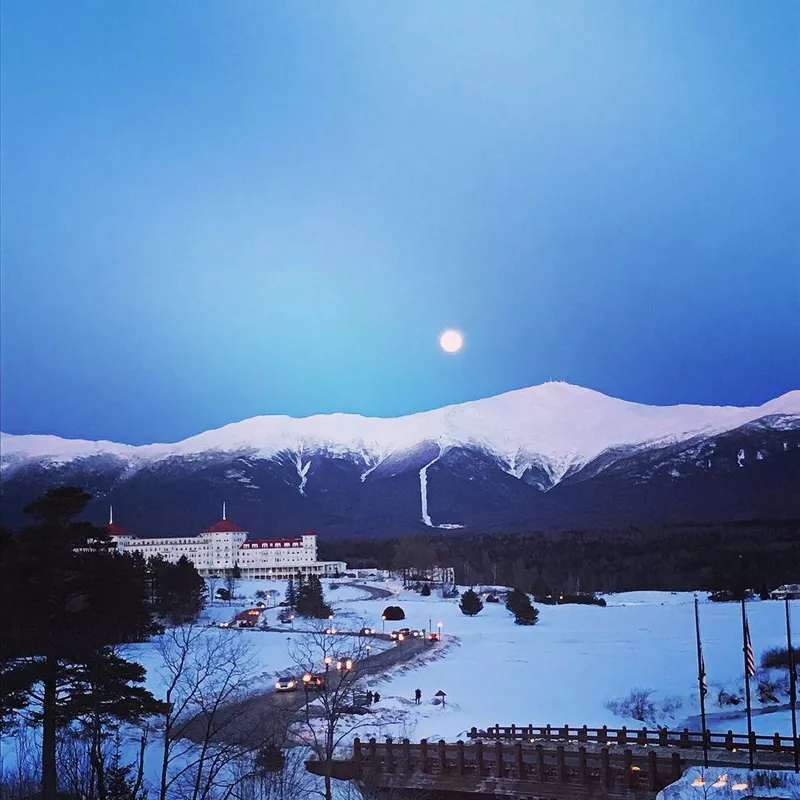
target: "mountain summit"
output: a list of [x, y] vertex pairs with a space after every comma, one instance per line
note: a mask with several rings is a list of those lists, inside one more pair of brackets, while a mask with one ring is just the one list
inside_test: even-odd
[[253, 533], [284, 533], [312, 527], [325, 533], [383, 535], [432, 528], [485, 530], [584, 525], [603, 526], [709, 519], [800, 516], [800, 503], [790, 487], [800, 485], [800, 391], [792, 391], [759, 407], [651, 406], [629, 402], [566, 383], [550, 382], [492, 397], [396, 418], [374, 418], [342, 413], [305, 417], [259, 416], [205, 432], [176, 443], [134, 446], [103, 441], [68, 440], [53, 436], [1, 434], [3, 489], [1, 497], [4, 518], [19, 519], [19, 508], [45, 487], [66, 483], [80, 484], [96, 495], [95, 513], [112, 501], [136, 534], [189, 533], [201, 529], [222, 498]]

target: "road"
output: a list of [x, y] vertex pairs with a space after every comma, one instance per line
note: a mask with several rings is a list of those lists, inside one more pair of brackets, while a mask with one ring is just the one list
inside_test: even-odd
[[[305, 705], [306, 699], [304, 691], [278, 693], [271, 689], [252, 695], [246, 699], [216, 709], [213, 720], [213, 741], [223, 743], [240, 743], [255, 746], [283, 733], [290, 722]], [[430, 644], [424, 639], [412, 638], [369, 657], [360, 666], [365, 675], [363, 691], [367, 691], [369, 675], [382, 675], [391, 667], [399, 663], [410, 661], [430, 647], [439, 647], [439, 644]], [[198, 716], [185, 729], [183, 737], [195, 741], [202, 741], [208, 726], [205, 719]], [[326, 675], [331, 687], [336, 687], [340, 676], [336, 670], [329, 670]], [[302, 635], [304, 631], [272, 629], [263, 633], [274, 633]], [[359, 636], [359, 633], [339, 632], [336, 636]], [[388, 635], [376, 634], [376, 638], [389, 639]]]

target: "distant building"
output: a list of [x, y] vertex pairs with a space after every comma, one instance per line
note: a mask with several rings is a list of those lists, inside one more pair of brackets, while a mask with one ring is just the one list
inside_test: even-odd
[[779, 587], [771, 592], [770, 593], [771, 599], [777, 599], [782, 600], [788, 597], [788, 599], [800, 599], [800, 584], [787, 584]]
[[310, 531], [297, 538], [267, 539], [249, 539], [249, 532], [227, 519], [224, 503], [222, 519], [197, 536], [144, 538], [133, 535], [113, 522], [112, 512], [108, 528], [119, 552], [140, 552], [146, 558], [160, 556], [169, 562], [176, 562], [184, 555], [202, 575], [224, 574], [238, 566], [242, 577], [267, 579], [272, 578], [286, 578], [299, 574], [333, 577], [346, 572], [347, 564], [338, 561], [322, 562], [317, 560], [317, 535]]

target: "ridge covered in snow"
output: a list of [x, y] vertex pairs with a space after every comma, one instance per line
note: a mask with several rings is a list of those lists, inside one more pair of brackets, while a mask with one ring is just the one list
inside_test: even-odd
[[133, 466], [177, 455], [189, 456], [212, 452], [247, 452], [266, 458], [285, 452], [292, 453], [301, 474], [309, 466], [304, 456], [323, 450], [332, 454], [354, 454], [366, 465], [362, 479], [391, 454], [408, 451], [427, 441], [436, 443], [441, 451], [464, 444], [483, 449], [505, 461], [509, 474], [522, 474], [534, 461], [544, 468], [556, 483], [571, 468], [581, 466], [610, 447], [679, 442], [696, 436], [717, 434], [768, 416], [800, 416], [800, 390], [795, 390], [757, 407], [726, 407], [691, 405], [651, 406], [617, 399], [589, 389], [560, 382], [550, 382], [496, 396], [396, 418], [379, 418], [341, 413], [297, 418], [281, 415], [255, 417], [205, 432], [176, 443], [136, 446], [110, 442], [63, 439], [57, 436], [0, 434], [0, 451], [6, 464], [37, 460], [59, 463], [97, 455], [114, 455]]

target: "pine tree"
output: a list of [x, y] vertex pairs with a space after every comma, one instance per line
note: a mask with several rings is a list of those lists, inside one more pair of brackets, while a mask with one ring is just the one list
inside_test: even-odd
[[[142, 561], [113, 551], [107, 529], [76, 520], [91, 497], [78, 488], [66, 487], [51, 490], [25, 508], [36, 522], [16, 536], [10, 554], [4, 554], [4, 589], [15, 601], [0, 617], [0, 670], [11, 689], [11, 696], [0, 686], [0, 710], [20, 701], [23, 692], [39, 684], [41, 711], [37, 714], [42, 726], [42, 799], [54, 800], [56, 792], [56, 739], [58, 729], [76, 719], [75, 705], [85, 686], [82, 677], [90, 668], [94, 674], [112, 674], [114, 669], [139, 667], [113, 656], [108, 646], [124, 642], [142, 640], [157, 631], [148, 608], [146, 582]], [[107, 717], [126, 719], [156, 700], [147, 691], [131, 687], [127, 680], [120, 680], [105, 689]]]
[[468, 616], [476, 616], [483, 608], [483, 603], [478, 595], [472, 589], [468, 589], [462, 594], [459, 606], [462, 613]]
[[322, 619], [329, 617], [332, 613], [331, 607], [325, 602], [322, 584], [318, 576], [312, 574], [305, 583], [301, 586], [298, 594], [297, 603], [297, 613], [303, 616], [311, 618]]
[[421, 591], [421, 596], [426, 597], [430, 596], [431, 594], [431, 589], [429, 584], [425, 583], [422, 588]]
[[285, 596], [285, 600], [288, 606], [291, 610], [295, 610], [297, 606], [297, 592], [295, 582], [293, 577], [290, 577], [288, 581]]
[[509, 593], [506, 603], [506, 607], [515, 617], [515, 624], [522, 625], [534, 625], [538, 620], [539, 613], [537, 608], [533, 607], [527, 594], [520, 589], [516, 588]]

